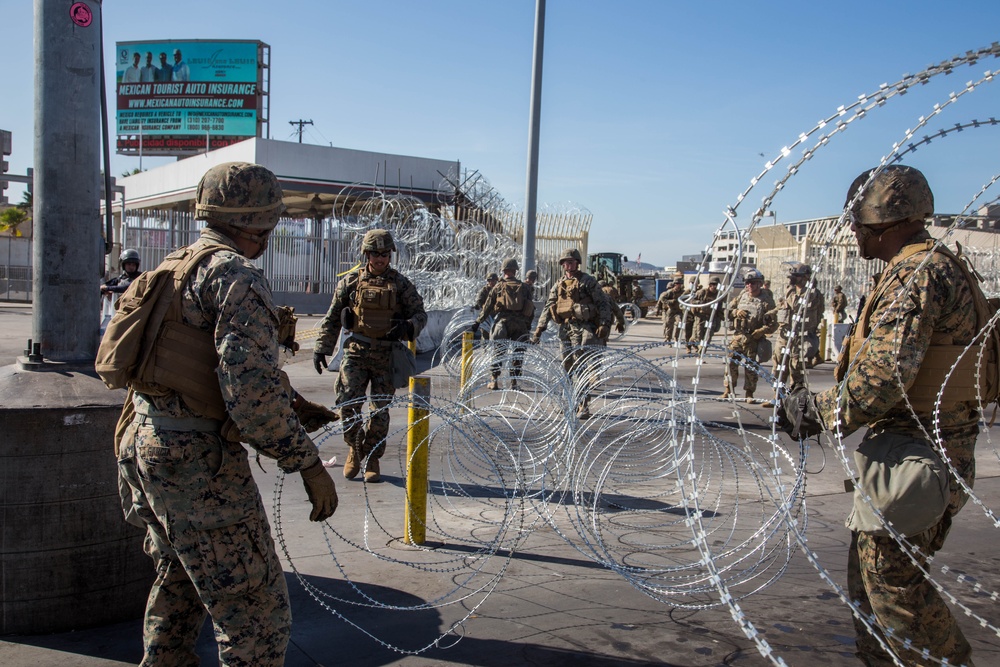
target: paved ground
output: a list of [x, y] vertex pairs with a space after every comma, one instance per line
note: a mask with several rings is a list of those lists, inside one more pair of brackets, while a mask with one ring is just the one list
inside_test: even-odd
[[[719, 598], [702, 592], [663, 599], [663, 587], [697, 589], [689, 564], [698, 561], [682, 511], [645, 495], [655, 526], [642, 523], [641, 513], [620, 512], [621, 502], [608, 492], [591, 513], [587, 495], [542, 505], [486, 497], [483, 485], [464, 495], [449, 495], [446, 486], [434, 486], [431, 503], [434, 521], [426, 550], [418, 550], [401, 543], [405, 486], [397, 460], [388, 454], [384, 484], [374, 485], [345, 481], [335, 466], [341, 506], [326, 532], [306, 520], [308, 506], [297, 476], [282, 484], [267, 460], [255, 473], [267, 505], [279, 485], [281, 517], [272, 524], [287, 552], [284, 558], [295, 620], [287, 664], [293, 667], [323, 665], [562, 665], [608, 667], [620, 665], [755, 666], [770, 664], [740, 630], [728, 607], [703, 606]], [[850, 612], [794, 543], [789, 564], [780, 558], [737, 591], [761, 590], [739, 600], [739, 611], [788, 665], [854, 665]], [[699, 488], [722, 489], [716, 498], [703, 498], [708, 545], [730, 574], [782, 552], [787, 537], [780, 528], [758, 553], [736, 547], [727, 555], [723, 547], [755, 542], [752, 531], [769, 512], [753, 479], [740, 466], [739, 446], [730, 451], [703, 449], [707, 462], [699, 467]], [[0, 665], [104, 667], [137, 663], [141, 657], [141, 623], [133, 621], [53, 635], [5, 637], [0, 641]], [[932, 571], [973, 612], [997, 623], [992, 592], [998, 590], [1000, 566], [993, 524], [977, 506], [965, 509]], [[818, 564], [840, 586], [849, 532], [842, 525], [851, 499], [842, 489], [843, 470], [831, 449], [814, 447], [808, 455], [805, 511], [799, 516]], [[710, 359], [702, 368], [698, 414], [719, 438], [741, 444], [731, 428], [741, 422], [750, 433], [766, 435], [768, 409], [713, 401], [721, 386], [721, 365]], [[31, 330], [30, 307], [0, 303], [0, 366], [20, 355]], [[314, 400], [333, 403], [333, 376], [314, 373], [307, 348], [286, 367], [297, 389]], [[999, 427], [994, 427], [992, 445], [981, 446], [978, 488], [986, 505], [995, 509], [1000, 495], [1000, 468], [995, 449]], [[961, 624], [973, 642], [978, 665], [1000, 664], [998, 635], [965, 616]], [[452, 391], [452, 379], [425, 353], [418, 368], [431, 376], [434, 393]], [[655, 342], [660, 325], [645, 319], [619, 345]], [[447, 462], [474, 460], [470, 458], [434, 458], [431, 481], [455, 479]], [[344, 448], [338, 436], [320, 441], [322, 456], [343, 458]], [[213, 638], [206, 630], [199, 646], [205, 664], [215, 664]], [[831, 363], [811, 372], [816, 388], [831, 385]], [[689, 357], [678, 362], [683, 387], [694, 374], [697, 361]], [[632, 580], [596, 561], [605, 558], [621, 563]], [[957, 585], [956, 573], [966, 574], [974, 584]], [[719, 481], [739, 474], [740, 488]], [[393, 413], [394, 426], [405, 422], [404, 413]], [[300, 330], [315, 326], [315, 319], [303, 319]], [[653, 568], [663, 573], [656, 579], [643, 578]], [[713, 516], [732, 521], [713, 528]], [[538, 508], [548, 511], [549, 521], [539, 520]], [[666, 531], [663, 517], [678, 521]], [[677, 543], [662, 544], [666, 535]]]

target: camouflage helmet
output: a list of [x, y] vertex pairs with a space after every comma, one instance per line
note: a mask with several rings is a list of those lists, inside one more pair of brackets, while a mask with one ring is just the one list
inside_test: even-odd
[[765, 278], [761, 271], [752, 267], [744, 270], [743, 275], [744, 283], [758, 282], [763, 283]]
[[[925, 177], [918, 169], [904, 165], [889, 165], [876, 174], [874, 178], [851, 209], [851, 213], [859, 225], [872, 226], [911, 220], [923, 220], [932, 215], [934, 211], [933, 195]], [[845, 206], [850, 204], [860, 188], [865, 185], [875, 169], [863, 173], [856, 178], [849, 188]]]
[[789, 277], [799, 277], [797, 276], [808, 277], [813, 273], [810, 265], [802, 262], [793, 261], [791, 262], [786, 262]]
[[396, 247], [392, 235], [388, 230], [380, 229], [371, 229], [365, 233], [362, 241], [361, 248], [361, 253], [374, 252], [395, 251]]
[[580, 253], [578, 249], [574, 248], [566, 248], [559, 260], [560, 265], [561, 263], [567, 260], [573, 260], [578, 263], [582, 263], [582, 258]]
[[838, 285], [837, 285], [833, 288], [835, 292], [842, 292], [842, 286]]
[[527, 280], [537, 280], [538, 276], [537, 271], [533, 270], [530, 270], [526, 273], [525, 278]]
[[502, 271], [517, 271], [519, 268], [519, 264], [515, 258], [511, 257], [504, 260], [502, 267]]
[[281, 186], [273, 173], [263, 166], [245, 162], [228, 162], [214, 166], [207, 171], [197, 186], [196, 197], [195, 218], [207, 221], [210, 226], [214, 223], [252, 232], [269, 232], [275, 227], [281, 214], [285, 209], [282, 200], [283, 195]]
[[120, 264], [123, 264], [127, 262], [133, 262], [140, 265], [140, 255], [136, 249], [126, 249], [121, 253], [120, 258]]
[[486, 280], [487, 282], [494, 281], [494, 282], [499, 280], [499, 277], [497, 273], [493, 272], [491, 272], [491, 273], [487, 275]]

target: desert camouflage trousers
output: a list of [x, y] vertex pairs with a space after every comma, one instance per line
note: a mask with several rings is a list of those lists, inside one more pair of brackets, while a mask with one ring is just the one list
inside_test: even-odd
[[683, 314], [682, 311], [664, 313], [662, 317], [663, 325], [663, 337], [665, 342], [672, 342], [677, 339], [678, 329], [682, 321]]
[[[509, 340], [513, 342], [520, 342], [521, 346], [515, 347], [511, 364], [510, 375], [512, 379], [520, 376], [523, 363], [523, 352], [519, 352], [530, 334], [530, 322], [521, 317], [498, 317], [491, 330], [491, 339], [494, 341]], [[491, 365], [491, 375], [493, 379], [499, 378], [502, 370], [502, 364], [498, 361]]]
[[795, 344], [790, 346], [788, 357], [785, 361], [785, 368], [781, 368], [784, 348], [789, 347], [788, 339], [779, 335], [774, 346], [773, 361], [773, 372], [776, 379], [785, 383], [789, 387], [804, 383], [805, 361], [816, 357], [819, 353], [819, 339], [816, 333], [808, 333], [795, 339]]
[[[750, 362], [755, 362], [759, 364], [770, 357], [771, 345], [765, 336], [756, 342], [747, 334], [736, 334], [730, 340], [728, 345], [730, 353], [724, 378], [724, 387], [735, 393], [738, 381], [740, 365]], [[751, 395], [755, 392], [758, 382], [758, 374], [748, 366], [744, 366], [744, 390]], [[742, 355], [743, 359], [734, 355]]]
[[147, 601], [144, 624], [144, 667], [187, 667], [201, 664], [194, 648], [207, 611], [212, 617], [221, 666], [282, 666], [292, 624], [288, 593], [260, 496], [250, 471], [246, 450], [240, 444], [224, 442], [214, 433], [166, 430], [133, 424], [124, 433], [118, 461], [124, 508], [130, 521], [140, 520], [148, 528], [144, 548], [154, 561], [156, 577]]
[[[392, 352], [390, 346], [373, 345], [350, 338], [345, 341], [345, 350], [336, 385], [337, 404], [341, 411], [345, 443], [366, 458], [369, 454], [378, 459], [383, 455], [390, 422], [388, 407], [395, 392], [392, 380]], [[367, 393], [372, 397], [369, 404], [369, 413], [366, 422], [361, 415], [362, 407], [360, 401]]]

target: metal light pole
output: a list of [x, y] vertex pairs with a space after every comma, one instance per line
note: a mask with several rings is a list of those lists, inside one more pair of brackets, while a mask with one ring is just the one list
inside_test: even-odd
[[539, 136], [544, 38], [545, 0], [536, 0], [536, 15], [535, 19], [532, 84], [529, 120], [529, 145], [527, 167], [525, 233], [524, 233], [522, 266], [525, 273], [535, 268], [535, 244], [538, 170]]

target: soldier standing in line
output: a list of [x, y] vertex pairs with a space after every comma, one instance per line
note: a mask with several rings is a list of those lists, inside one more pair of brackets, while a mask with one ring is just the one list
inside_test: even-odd
[[[716, 310], [715, 306], [698, 307], [694, 306], [689, 315], [689, 321], [694, 315], [695, 319], [692, 325], [696, 338], [687, 340], [688, 353], [697, 353], [699, 346], [703, 344], [707, 346], [710, 342], [712, 334], [720, 329], [722, 317], [720, 313], [714, 319], [711, 330], [709, 328], [709, 322]], [[707, 287], [698, 290], [691, 299], [692, 304], [708, 304], [718, 299], [720, 279], [716, 278], [711, 278]], [[718, 308], [721, 314], [722, 308]]]
[[[470, 329], [474, 333], [478, 330], [483, 321], [492, 314], [495, 318], [490, 338], [494, 342], [501, 340], [510, 340], [516, 343], [527, 337], [535, 311], [532, 296], [532, 288], [516, 278], [516, 272], [520, 268], [515, 258], [507, 258], [502, 265], [503, 279], [490, 291], [480, 314]], [[512, 390], [517, 390], [517, 379], [521, 374], [523, 355], [515, 349], [510, 372]], [[487, 388], [494, 390], [499, 388], [498, 382], [501, 371], [501, 364], [498, 360], [491, 368], [492, 379]]]
[[[825, 308], [823, 294], [815, 286], [811, 291], [808, 285], [812, 272], [810, 265], [799, 262], [788, 262], [788, 289], [778, 305], [775, 316], [778, 326], [776, 342], [773, 355], [775, 379], [780, 382], [790, 379], [788, 386], [803, 384], [806, 362], [819, 356], [819, 342], [818, 331]], [[788, 352], [785, 368], [781, 368], [786, 347]], [[804, 314], [801, 310], [808, 299]], [[801, 318], [794, 323], [796, 316]]]
[[654, 315], [662, 316], [664, 341], [673, 345], [682, 317], [682, 311], [679, 300], [684, 293], [683, 276], [677, 276], [673, 281], [661, 294], [657, 302]]
[[[729, 342], [730, 355], [727, 372], [724, 378], [724, 391], [721, 398], [727, 398], [735, 394], [740, 364], [736, 355], [744, 356], [746, 363], [761, 363], [766, 357], [761, 355], [762, 341], [777, 328], [770, 305], [761, 298], [761, 294], [764, 277], [759, 270], [751, 268], [744, 272], [744, 291], [730, 302], [727, 313], [733, 332]], [[748, 403], [755, 403], [754, 394], [758, 380], [758, 374], [747, 365], [744, 369], [744, 381], [745, 397]]]
[[834, 295], [831, 301], [831, 305], [834, 313], [834, 324], [843, 323], [846, 319], [847, 300], [840, 285], [836, 285], [834, 288]]
[[[559, 338], [564, 368], [568, 374], [587, 351], [601, 345], [600, 340], [609, 337], [612, 313], [607, 300], [596, 279], [579, 269], [583, 259], [576, 248], [568, 248], [558, 260], [564, 272], [563, 278], [552, 286], [531, 341], [534, 345], [538, 343], [550, 320], [559, 324]], [[590, 418], [589, 394], [585, 394], [577, 413], [579, 419]]]
[[[349, 450], [343, 469], [344, 478], [355, 479], [364, 464], [365, 482], [380, 482], [380, 459], [384, 453], [390, 419], [388, 407], [394, 394], [392, 359], [393, 343], [415, 340], [427, 323], [423, 301], [412, 282], [389, 266], [391, 254], [396, 248], [392, 235], [385, 229], [371, 229], [363, 237], [361, 251], [366, 260], [365, 266], [349, 273], [338, 283], [328, 312], [319, 325], [320, 332], [314, 348], [314, 368], [320, 375], [327, 366], [327, 356], [333, 353], [343, 328], [351, 333], [344, 341], [343, 357], [336, 385], [337, 399], [344, 425], [344, 438]], [[362, 424], [360, 400], [370, 388], [371, 401], [367, 424]]]
[[765, 302], [769, 302], [773, 305], [775, 302], [773, 291], [771, 289], [771, 281], [768, 279], [766, 279], [763, 284], [761, 291], [761, 297]]
[[[135, 417], [122, 431], [117, 453], [127, 520], [143, 522], [147, 530], [144, 548], [155, 561], [157, 575], [148, 599], [144, 627], [144, 665], [198, 665], [195, 645], [207, 611], [212, 616], [221, 665], [283, 666], [291, 625], [288, 593], [263, 506], [241, 440], [275, 461], [284, 472], [300, 472], [313, 507], [310, 520], [325, 521], [338, 507], [335, 488], [296, 412], [303, 402], [279, 370], [278, 315], [266, 277], [249, 261], [261, 255], [283, 209], [281, 187], [273, 174], [262, 166], [234, 161], [210, 168], [196, 188], [196, 218], [208, 221], [199, 241], [167, 257], [176, 278], [175, 262], [187, 263], [192, 273], [174, 298], [179, 320], [170, 319], [171, 331], [184, 333], [185, 339], [158, 337], [151, 352], [152, 365], [160, 367], [161, 353], [186, 360], [166, 367], [171, 383], [146, 386], [133, 380], [123, 418], [132, 407]], [[111, 329], [103, 342], [113, 347]]]
[[[606, 296], [616, 327], [616, 332], [620, 334], [625, 332], [626, 324], [624, 314], [619, 304], [620, 299], [620, 295], [618, 291], [614, 286], [612, 280], [604, 280], [599, 282], [602, 292]], [[610, 336], [610, 330], [609, 328], [608, 335], [601, 339], [603, 345], [606, 346]]]
[[[784, 401], [778, 416], [792, 433], [796, 422], [802, 424], [796, 436], [807, 437], [831, 427], [840, 439], [867, 425], [868, 429], [858, 451], [869, 459], [891, 462], [895, 452], [919, 448], [922, 457], [936, 459], [945, 476], [940, 494], [929, 492], [930, 486], [919, 488], [920, 502], [909, 503], [893, 520], [893, 524], [913, 523], [905, 530], [906, 548], [881, 526], [864, 525], [865, 504], [856, 491], [854, 509], [847, 521], [852, 533], [848, 562], [848, 592], [863, 614], [873, 617], [874, 630], [903, 664], [972, 665], [970, 646], [944, 599], [924, 574], [930, 558], [942, 547], [956, 515], [969, 498], [957, 477], [971, 488], [975, 477], [974, 451], [979, 429], [978, 386], [945, 379], [956, 363], [966, 378], [975, 374], [976, 348], [957, 358], [986, 323], [975, 303], [988, 307], [973, 273], [947, 247], [936, 245], [926, 228], [926, 219], [933, 215], [933, 195], [922, 172], [905, 165], [892, 165], [858, 175], [847, 192], [848, 216], [863, 258], [888, 262], [844, 346], [834, 375], [838, 385], [813, 397], [802, 387]], [[897, 665], [862, 621], [855, 617], [857, 657], [867, 665]], [[876, 503], [881, 495], [878, 487], [861, 487]], [[950, 471], [939, 458], [938, 450], [947, 455]], [[892, 476], [898, 484], [915, 476]], [[934, 443], [927, 440], [928, 433], [935, 433]]]
[[531, 289], [532, 298], [534, 301], [535, 293], [536, 283], [538, 279], [538, 275], [536, 270], [529, 270], [525, 275], [524, 283]]

